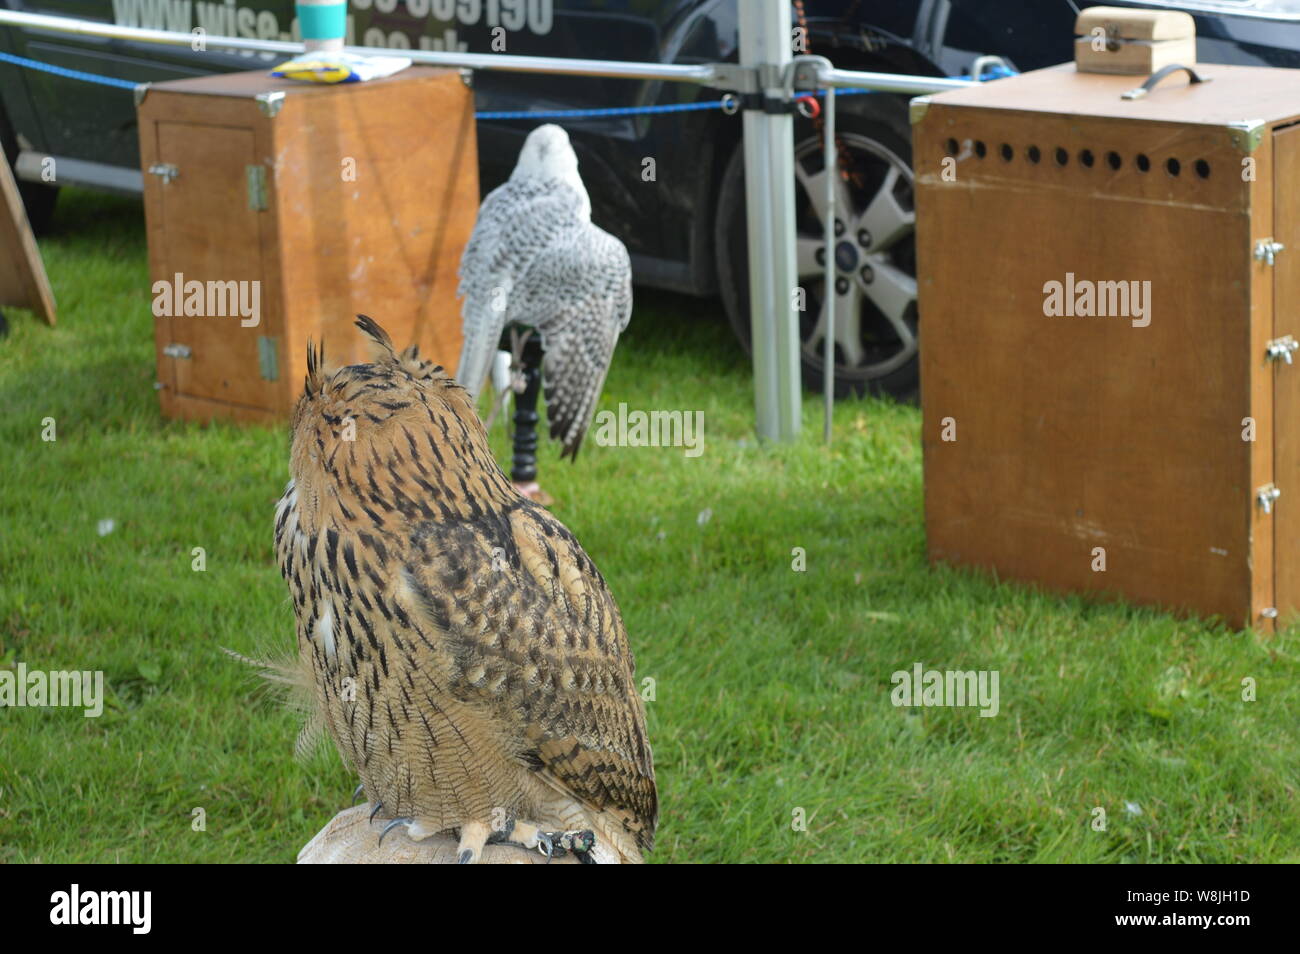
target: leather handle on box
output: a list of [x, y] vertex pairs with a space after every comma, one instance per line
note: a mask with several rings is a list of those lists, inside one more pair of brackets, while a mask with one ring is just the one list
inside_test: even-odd
[[1166, 77], [1175, 72], [1184, 71], [1189, 75], [1189, 85], [1193, 85], [1208, 82], [1211, 78], [1202, 76], [1190, 67], [1178, 64], [1171, 64], [1154, 73], [1139, 87], [1126, 91], [1121, 98], [1127, 100], [1135, 100], [1145, 97], [1160, 82]]

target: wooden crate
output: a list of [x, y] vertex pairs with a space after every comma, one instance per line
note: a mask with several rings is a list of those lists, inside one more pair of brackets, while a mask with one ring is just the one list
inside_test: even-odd
[[[1139, 82], [1133, 77], [1084, 74], [1067, 65], [913, 102], [914, 125], [926, 524], [930, 559], [982, 567], [1061, 590], [1102, 593], [1270, 629], [1300, 608], [1300, 361], [1287, 361], [1300, 322], [1300, 71], [1205, 65], [1196, 68], [1212, 81], [1191, 86], [1181, 72], [1136, 101], [1120, 97]], [[1128, 316], [1079, 316], [1089, 306], [1082, 282], [1150, 282], [1145, 322], [1132, 299]], [[1052, 282], [1075, 283], [1075, 316], [1047, 314]], [[1093, 285], [1110, 312], [1123, 311], [1118, 287]], [[1269, 241], [1286, 247], [1269, 256]]]
[[[176, 303], [175, 286], [182, 285], [180, 303], [205, 314], [156, 316], [158, 377], [163, 414], [171, 418], [270, 420], [286, 416], [302, 389], [307, 339], [324, 340], [329, 364], [369, 360], [353, 322], [356, 313], [371, 314], [403, 345], [418, 340], [423, 355], [454, 369], [461, 343], [456, 270], [479, 207], [473, 97], [456, 71], [413, 67], [389, 78], [368, 83], [322, 86], [273, 79], [264, 71], [219, 75], [150, 85], [138, 109], [155, 316]], [[255, 286], [260, 299], [257, 324], [231, 301], [232, 282], [246, 293], [242, 303], [252, 306]]]
[[1189, 14], [1180, 11], [1136, 9], [1097, 6], [1085, 8], [1076, 18], [1075, 64], [1080, 71], [1148, 75], [1171, 64], [1194, 65], [1197, 59], [1195, 22]]

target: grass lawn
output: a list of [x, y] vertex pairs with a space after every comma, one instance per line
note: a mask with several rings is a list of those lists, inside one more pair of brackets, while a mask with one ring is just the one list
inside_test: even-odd
[[[1295, 629], [1267, 638], [1121, 605], [1091, 605], [925, 562], [918, 409], [880, 400], [839, 403], [832, 449], [820, 444], [819, 397], [805, 399], [805, 437], [795, 446], [761, 446], [753, 438], [751, 373], [714, 303], [644, 293], [617, 353], [600, 405], [704, 411], [705, 453], [692, 460], [679, 449], [598, 447], [590, 438], [574, 467], [546, 444], [540, 470], [559, 514], [603, 570], [622, 608], [642, 676], [655, 679], [657, 697], [647, 705], [662, 808], [654, 861], [1227, 862], [1300, 860], [1300, 692]], [[291, 756], [298, 721], [219, 647], [256, 655], [293, 646], [293, 614], [272, 556], [272, 508], [287, 478], [287, 430], [165, 423], [158, 414], [145, 240], [140, 203], [70, 191], [62, 197], [54, 232], [40, 243], [61, 310], [54, 330], [10, 309], [11, 334], [0, 342], [0, 668], [103, 670], [108, 701], [100, 719], [72, 709], [0, 709], [0, 862], [286, 862], [350, 797], [355, 782], [330, 748], [300, 763]], [[914, 665], [1000, 672], [1001, 712], [983, 719], [976, 708], [895, 708], [889, 676]], [[206, 548], [207, 571], [191, 570], [191, 548]], [[45, 417], [56, 419], [57, 442], [40, 439]], [[1257, 702], [1242, 701], [1243, 678], [1257, 681]], [[806, 549], [807, 571], [792, 571], [793, 548]], [[193, 809], [206, 812], [206, 831], [192, 831]], [[1093, 830], [1094, 808], [1106, 810], [1106, 831]], [[791, 826], [797, 808], [807, 816], [806, 832]], [[383, 302], [365, 309], [383, 322]]]

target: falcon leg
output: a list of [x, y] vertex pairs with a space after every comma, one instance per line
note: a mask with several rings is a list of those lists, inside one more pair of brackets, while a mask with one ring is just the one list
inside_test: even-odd
[[[512, 325], [507, 332], [503, 334], [499, 347], [498, 357], [508, 353], [510, 360], [508, 373], [510, 385], [497, 387], [498, 393], [485, 424], [485, 430], [490, 431], [498, 413], [503, 409], [512, 394], [522, 393], [527, 384], [522, 371], [522, 357], [525, 345], [535, 334], [534, 329], [525, 329], [521, 332], [518, 326]], [[509, 340], [509, 347], [505, 346], [507, 336]]]
[[517, 396], [514, 420], [513, 450], [511, 479], [521, 494], [534, 500], [541, 491], [537, 484], [537, 468], [536, 453], [538, 445], [537, 425], [539, 418], [537, 407], [541, 384], [542, 349], [538, 337], [534, 334], [525, 341], [522, 357], [522, 372], [525, 384], [524, 391]]

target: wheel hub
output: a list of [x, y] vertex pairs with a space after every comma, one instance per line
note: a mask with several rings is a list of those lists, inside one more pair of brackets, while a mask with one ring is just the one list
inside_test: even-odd
[[834, 253], [836, 266], [839, 271], [849, 273], [853, 272], [858, 264], [858, 251], [850, 241], [842, 241], [836, 244]]

